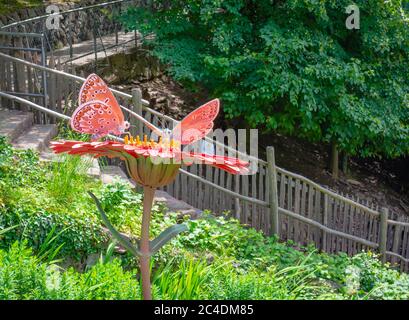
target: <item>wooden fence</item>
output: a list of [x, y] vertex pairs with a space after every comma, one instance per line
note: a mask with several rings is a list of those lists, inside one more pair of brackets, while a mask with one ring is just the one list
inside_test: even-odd
[[[333, 192], [300, 175], [285, 170], [275, 165], [274, 158], [274, 151], [270, 146], [267, 153], [267, 160], [249, 158], [257, 168], [257, 172], [252, 175], [235, 176], [216, 168], [198, 165], [184, 166], [174, 183], [164, 188], [170, 194], [200, 209], [208, 209], [217, 213], [228, 211], [243, 223], [262, 231], [267, 235], [278, 234], [282, 240], [292, 240], [300, 245], [315, 244], [320, 250], [331, 253], [342, 252], [354, 254], [363, 250], [376, 250], [380, 252], [384, 261], [390, 261], [406, 272], [409, 268], [409, 220], [405, 217], [398, 217], [384, 209], [373, 208], [368, 204]], [[75, 107], [80, 87], [84, 80], [84, 75], [78, 76], [74, 71], [55, 63], [52, 68], [43, 67], [19, 58], [0, 53], [0, 90], [7, 86], [7, 91], [13, 91], [16, 83], [25, 83], [28, 90], [35, 87], [36, 78], [28, 76], [36, 70], [44, 72], [48, 79], [48, 109], [55, 113], [30, 105], [35, 114], [37, 123], [53, 123], [63, 115], [70, 116]], [[171, 128], [178, 122], [148, 107], [148, 102], [142, 99], [138, 89], [131, 94], [113, 90], [124, 110], [125, 116], [131, 120], [128, 110], [139, 114], [155, 125], [163, 124]], [[11, 108], [21, 108], [25, 103], [16, 104], [16, 99], [5, 99], [4, 94], [1, 102]], [[19, 73], [15, 71], [17, 65], [25, 70], [24, 80], [18, 80]], [[232, 149], [220, 143], [215, 145], [227, 155]], [[134, 122], [139, 132], [149, 133], [147, 127], [141, 127], [141, 122]], [[31, 97], [31, 102], [36, 103], [35, 97]]]

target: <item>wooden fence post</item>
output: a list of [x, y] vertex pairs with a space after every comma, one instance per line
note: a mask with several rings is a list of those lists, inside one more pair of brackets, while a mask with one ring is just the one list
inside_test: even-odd
[[269, 191], [269, 211], [271, 219], [271, 226], [270, 235], [275, 234], [279, 237], [279, 230], [278, 207], [278, 202], [277, 179], [277, 173], [275, 163], [275, 159], [274, 148], [270, 146], [271, 147], [267, 147], [267, 160], [268, 164], [267, 169], [267, 179], [269, 179], [270, 186]]
[[338, 148], [335, 142], [332, 142], [331, 149], [331, 167], [332, 175], [333, 179], [337, 180], [339, 176], [339, 167], [338, 169], [339, 163], [339, 153]]
[[[395, 225], [394, 228], [393, 244], [392, 248], [392, 252], [397, 253], [399, 253], [399, 247], [401, 239], [402, 232], [401, 227], [400, 225]], [[392, 263], [396, 263], [400, 261], [399, 260], [397, 257], [392, 257]], [[400, 220], [398, 216], [397, 221], [399, 221]]]
[[[324, 204], [323, 217], [322, 222], [325, 227], [327, 227], [328, 223], [328, 207], [329, 203], [328, 198], [328, 194], [324, 194]], [[327, 231], [326, 233], [324, 229], [322, 232], [322, 245], [321, 247], [323, 252], [327, 252]]]
[[386, 254], [387, 234], [387, 229], [388, 209], [386, 208], [382, 208], [380, 212], [380, 218], [379, 239], [379, 251], [381, 255], [381, 260], [383, 263], [386, 262]]
[[[140, 89], [138, 88], [133, 88], [132, 91], [132, 101], [135, 113], [136, 113], [141, 116], [143, 116], [142, 111], [142, 93]], [[140, 120], [135, 122], [136, 128], [136, 132], [131, 132], [134, 134], [139, 135], [142, 139], [143, 135], [143, 124]]]

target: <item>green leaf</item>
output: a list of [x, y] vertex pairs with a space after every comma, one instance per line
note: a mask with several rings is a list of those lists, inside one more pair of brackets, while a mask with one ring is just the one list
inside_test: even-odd
[[2, 235], [9, 231], [10, 231], [18, 226], [19, 225], [14, 225], [16, 226], [13, 226], [0, 230], [0, 235]]
[[102, 208], [100, 203], [93, 193], [88, 191], [88, 193], [93, 199], [94, 200], [99, 211], [102, 219], [105, 225], [109, 230], [115, 239], [130, 252], [136, 257], [138, 257], [142, 255], [138, 247], [133, 245], [130, 241], [121, 235], [110, 222], [103, 209]]
[[180, 233], [188, 230], [187, 226], [184, 224], [177, 224], [168, 228], [164, 231], [156, 238], [152, 241], [150, 243], [150, 247], [151, 255], [152, 255], [157, 252], [157, 251], [174, 237]]

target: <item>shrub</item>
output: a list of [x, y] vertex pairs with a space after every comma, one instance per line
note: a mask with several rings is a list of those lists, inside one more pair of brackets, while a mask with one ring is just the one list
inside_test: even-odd
[[371, 299], [400, 299], [405, 300], [409, 299], [409, 275], [392, 269], [387, 265], [383, 265], [379, 259], [370, 252], [366, 252], [357, 255], [351, 258], [352, 263], [356, 268], [358, 275], [358, 283], [357, 294], [361, 296], [365, 296]]
[[86, 167], [78, 158], [70, 157], [61, 158], [62, 162], [50, 163], [40, 163], [37, 155], [30, 150], [22, 151], [12, 148], [5, 139], [0, 137], [0, 228], [17, 227], [4, 235], [0, 247], [7, 248], [13, 241], [26, 239], [29, 246], [38, 251], [52, 229], [59, 235], [55, 242], [57, 246], [63, 245], [61, 255], [65, 257], [72, 257], [79, 260], [91, 253], [98, 252], [107, 240], [107, 235], [103, 233], [93, 204], [84, 191], [88, 188], [99, 188], [100, 183], [94, 181], [85, 175]]
[[1, 246], [4, 248], [17, 240], [26, 240], [28, 245], [35, 250], [39, 249], [53, 228], [58, 236], [54, 245], [63, 245], [60, 256], [69, 257], [80, 260], [90, 254], [101, 251], [108, 239], [108, 236], [103, 231], [100, 224], [93, 219], [86, 216], [82, 217], [76, 217], [55, 213], [51, 213], [40, 209], [35, 211], [27, 210], [23, 208], [17, 207], [4, 212], [0, 212], [0, 225], [6, 227], [18, 225], [13, 231], [5, 234]]
[[209, 299], [247, 300], [252, 299], [276, 300], [311, 299], [322, 299], [329, 296], [330, 294], [334, 295], [333, 289], [328, 285], [313, 281], [316, 279], [308, 266], [299, 265], [285, 268], [280, 270], [274, 265], [270, 267], [264, 272], [254, 269], [244, 271], [233, 264], [228, 264], [218, 272], [215, 277], [211, 277], [208, 285]]
[[16, 150], [12, 148], [10, 144], [7, 143], [5, 137], [0, 136], [0, 206], [5, 206], [9, 199], [14, 199], [18, 196], [18, 192], [17, 188], [42, 183], [44, 179], [44, 170], [39, 164], [38, 156], [30, 150]]
[[17, 242], [12, 245], [8, 251], [0, 250], [0, 300], [29, 299], [73, 299], [77, 300], [90, 299], [140, 299], [140, 293], [138, 284], [135, 280], [135, 275], [131, 272], [127, 272], [123, 271], [118, 260], [114, 259], [113, 261], [105, 263], [99, 263], [84, 273], [78, 273], [71, 268], [65, 272], [56, 265], [42, 262], [32, 254], [32, 250], [25, 245]]
[[288, 245], [278, 242], [276, 238], [269, 238], [264, 236], [261, 231], [256, 231], [255, 229], [243, 227], [238, 220], [230, 218], [220, 217], [215, 218], [207, 217], [207, 218], [188, 222], [189, 232], [179, 237], [179, 240], [185, 247], [197, 250], [205, 250], [213, 252], [220, 255], [226, 255], [234, 257], [239, 260], [242, 267], [255, 265], [259, 268], [265, 268], [273, 263], [283, 266], [292, 265], [304, 257], [303, 253], [293, 249]]

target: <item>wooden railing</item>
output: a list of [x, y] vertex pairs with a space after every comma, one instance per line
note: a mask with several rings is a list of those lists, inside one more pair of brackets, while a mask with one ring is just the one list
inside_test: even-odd
[[[164, 189], [173, 196], [201, 209], [208, 209], [216, 213], [229, 211], [244, 224], [251, 226], [269, 235], [277, 233], [282, 240], [291, 240], [300, 245], [314, 243], [317, 248], [330, 253], [343, 252], [354, 254], [363, 250], [376, 250], [380, 252], [383, 260], [395, 263], [403, 270], [409, 270], [409, 221], [404, 217], [392, 219], [386, 209], [379, 210], [352, 198], [335, 193], [302, 176], [276, 166], [274, 160], [274, 150], [270, 147], [267, 152], [268, 160], [256, 159], [257, 172], [252, 175], [235, 176], [209, 166], [192, 165], [183, 167], [175, 182]], [[9, 95], [1, 94], [3, 107], [6, 103], [9, 108], [19, 108], [24, 105], [36, 113], [36, 122], [41, 123], [55, 122], [59, 118], [67, 119], [76, 106], [79, 89], [84, 80], [84, 75], [74, 75], [72, 70], [65, 69], [61, 70], [44, 67], [4, 54], [0, 54], [0, 75], [7, 69], [11, 77], [15, 76], [14, 69], [16, 64], [28, 71], [36, 69], [46, 73], [49, 85], [48, 110], [38, 108], [34, 97], [30, 103], [24, 103], [24, 99], [14, 99]], [[150, 108], [148, 102], [142, 99], [139, 89], [135, 89], [131, 94], [113, 90], [124, 110], [126, 117], [130, 119], [129, 111], [140, 114], [146, 119], [159, 127], [161, 123], [171, 129], [177, 121]], [[133, 121], [138, 132], [151, 133], [139, 121]], [[226, 155], [232, 149], [219, 143]], [[8, 90], [13, 90], [13, 81], [7, 82]], [[24, 81], [35, 81], [29, 78]]]

